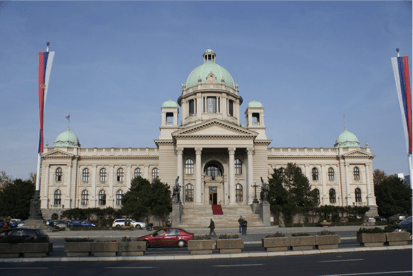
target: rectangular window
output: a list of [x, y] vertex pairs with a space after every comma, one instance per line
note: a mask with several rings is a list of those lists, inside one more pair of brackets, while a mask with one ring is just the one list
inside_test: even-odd
[[217, 111], [216, 97], [207, 97], [207, 113], [216, 113]]
[[231, 100], [229, 100], [229, 107], [228, 111], [229, 109], [229, 114], [230, 116], [234, 116], [233, 113], [233, 103], [235, 103]]
[[189, 100], [189, 116], [193, 116], [195, 112], [194, 107], [194, 100]]

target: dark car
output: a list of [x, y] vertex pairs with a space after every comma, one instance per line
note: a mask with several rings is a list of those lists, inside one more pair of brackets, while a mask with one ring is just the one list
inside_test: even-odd
[[379, 221], [387, 221], [387, 219], [381, 216], [378, 216], [374, 218], [376, 219], [374, 220]]
[[24, 238], [24, 240], [49, 240], [49, 236], [42, 231], [44, 230], [32, 228], [19, 228], [17, 229], [9, 229], [2, 232], [1, 233], [1, 238]]
[[79, 220], [72, 220], [69, 225], [69, 227], [95, 227], [96, 225], [91, 223], [87, 221]]
[[147, 247], [154, 246], [167, 246], [176, 245], [179, 247], [184, 247], [187, 243], [187, 242], [193, 238], [194, 234], [187, 232], [183, 229], [171, 228], [164, 228], [159, 230], [158, 230], [151, 234], [140, 237], [143, 240], [147, 242]]
[[412, 218], [411, 216], [407, 218], [399, 223], [399, 224], [403, 229], [405, 231], [412, 233]]

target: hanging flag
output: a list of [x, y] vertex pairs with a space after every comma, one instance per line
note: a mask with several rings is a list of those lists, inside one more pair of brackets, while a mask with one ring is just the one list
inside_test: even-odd
[[70, 114], [65, 117], [66, 118], [69, 120], [70, 120]]
[[38, 153], [43, 153], [43, 132], [44, 112], [48, 90], [48, 86], [50, 78], [51, 69], [54, 57], [54, 52], [50, 52], [39, 52], [38, 77], [38, 85], [39, 107], [40, 127], [39, 142]]
[[410, 156], [412, 153], [412, 102], [410, 82], [409, 71], [408, 57], [391, 57], [392, 62], [395, 80], [396, 84], [396, 88], [399, 100], [400, 108], [402, 116], [402, 121], [405, 134], [406, 145]]

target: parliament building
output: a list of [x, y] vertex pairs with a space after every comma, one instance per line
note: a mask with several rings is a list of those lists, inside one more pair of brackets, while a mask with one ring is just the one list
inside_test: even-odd
[[[182, 225], [190, 226], [184, 216], [196, 211], [198, 216], [211, 217], [210, 204], [220, 204], [227, 213], [234, 212], [234, 217], [248, 212], [254, 199], [254, 184], [261, 186], [261, 176], [266, 182], [274, 169], [286, 167], [287, 163], [296, 163], [309, 180], [312, 188], [317, 190], [319, 204], [341, 206], [369, 206], [371, 215], [377, 213], [373, 182], [373, 168], [372, 161], [374, 157], [366, 143], [365, 147], [361, 147], [357, 137], [345, 129], [328, 148], [284, 148], [270, 147], [271, 141], [266, 135], [263, 104], [255, 100], [250, 101], [245, 108], [245, 125], [241, 124], [241, 106], [243, 99], [239, 92], [238, 87], [229, 72], [215, 62], [216, 54], [209, 48], [203, 55], [203, 63], [190, 73], [176, 102], [172, 100], [165, 101], [161, 107], [162, 113], [159, 138], [154, 141], [156, 148], [82, 148], [77, 136], [69, 129], [58, 135], [52, 147], [45, 147], [41, 164], [41, 210], [45, 219], [61, 217], [62, 211], [72, 208], [120, 208], [122, 204], [122, 196], [127, 192], [134, 177], [140, 176], [151, 181], [158, 178], [172, 188], [178, 175], [183, 209]], [[252, 212], [249, 219], [254, 220]]]

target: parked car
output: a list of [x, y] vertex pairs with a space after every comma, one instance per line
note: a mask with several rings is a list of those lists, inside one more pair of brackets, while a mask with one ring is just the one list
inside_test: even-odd
[[393, 215], [389, 217], [389, 221], [401, 221], [406, 219], [406, 216], [403, 214], [397, 214]]
[[69, 227], [95, 227], [96, 225], [89, 222], [85, 220], [84, 221], [82, 220], [72, 220], [69, 225]]
[[139, 237], [147, 243], [147, 247], [154, 246], [165, 246], [176, 245], [179, 247], [184, 247], [187, 243], [187, 242], [193, 238], [194, 234], [187, 232], [183, 229], [171, 228], [164, 228], [154, 232], [151, 234]]
[[[130, 223], [134, 228], [139, 229], [146, 228], [146, 223], [142, 222], [138, 222], [132, 219], [129, 219]], [[125, 226], [125, 224], [127, 219], [123, 218], [121, 219], [115, 219], [112, 225], [112, 227], [116, 227]]]
[[17, 228], [19, 228], [24, 227], [25, 223], [25, 221], [21, 221], [17, 226]]
[[409, 217], [404, 220], [400, 222], [399, 221], [399, 225], [404, 229], [402, 230], [412, 233], [412, 216]]
[[10, 228], [16, 228], [21, 221], [21, 219], [11, 219], [10, 222]]
[[54, 222], [54, 226], [60, 228], [66, 228], [68, 227], [67, 223], [63, 220], [55, 220]]
[[381, 216], [377, 216], [376, 218], [375, 216], [376, 221], [387, 221], [387, 219]]
[[1, 237], [24, 237], [26, 241], [27, 240], [49, 239], [48, 235], [43, 232], [44, 231], [40, 229], [30, 228], [20, 228], [18, 229], [9, 229], [2, 232], [1, 233]]

